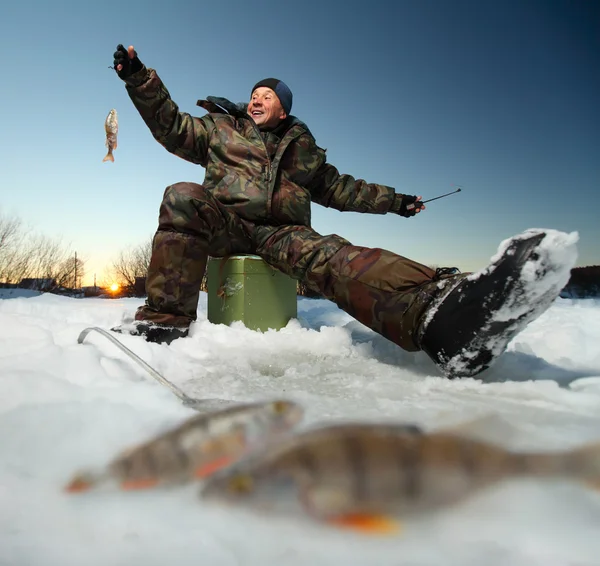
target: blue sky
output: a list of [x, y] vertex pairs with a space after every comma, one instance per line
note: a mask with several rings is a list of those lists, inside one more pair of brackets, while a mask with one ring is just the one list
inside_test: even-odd
[[[600, 4], [592, 0], [438, 0], [339, 2], [304, 0], [300, 2], [124, 2], [120, 3], [48, 2], [22, 0], [4, 5], [0, 22], [2, 69], [0, 211], [20, 218], [43, 235], [63, 238], [86, 262], [87, 280], [100, 279], [105, 266], [123, 250], [141, 243], [153, 235], [164, 187], [179, 181], [203, 182], [204, 170], [170, 154], [156, 142], [130, 102], [123, 84], [109, 67], [117, 43], [133, 44], [145, 65], [156, 69], [182, 111], [203, 115], [195, 102], [210, 94], [237, 101], [247, 101], [252, 84], [270, 75], [284, 80], [295, 94], [292, 113], [308, 124], [319, 145], [328, 149], [329, 161], [342, 172], [428, 199], [463, 185], [463, 192], [430, 204], [425, 212], [411, 219], [340, 212], [313, 205], [313, 227], [321, 233], [338, 233], [358, 245], [383, 247], [431, 266], [452, 265], [467, 271], [485, 266], [501, 240], [532, 226], [580, 232], [579, 265], [600, 264]], [[105, 154], [103, 122], [111, 107], [119, 112], [120, 132], [114, 163], [101, 163]]]

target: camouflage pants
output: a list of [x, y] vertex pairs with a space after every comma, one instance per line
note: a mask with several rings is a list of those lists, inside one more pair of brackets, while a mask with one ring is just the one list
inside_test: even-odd
[[154, 236], [152, 256], [146, 281], [147, 301], [136, 313], [136, 319], [187, 327], [195, 319], [201, 282], [209, 256], [221, 257], [233, 254], [257, 254], [277, 269], [302, 282], [310, 289], [332, 301], [357, 320], [409, 351], [420, 350], [419, 330], [426, 310], [444, 285], [435, 279], [433, 269], [385, 250], [355, 246], [337, 235], [322, 236], [309, 227], [296, 225], [278, 226], [258, 225], [241, 218], [217, 200], [203, 186], [193, 183], [180, 183], [167, 187], [160, 210], [158, 230]]

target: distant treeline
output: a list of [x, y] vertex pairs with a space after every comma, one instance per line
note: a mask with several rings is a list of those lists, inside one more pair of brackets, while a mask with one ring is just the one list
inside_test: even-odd
[[587, 298], [600, 297], [600, 266], [596, 265], [595, 266], [577, 267], [572, 269], [569, 281], [561, 293], [561, 297], [566, 298]]
[[[569, 281], [560, 294], [562, 298], [592, 298], [596, 297], [600, 298], [600, 266], [588, 266], [586, 267], [578, 267], [572, 269]], [[122, 289], [121, 295], [128, 291], [129, 296], [145, 296], [145, 277], [134, 277], [135, 285], [128, 287], [124, 285]], [[309, 298], [320, 298], [319, 294], [312, 291], [302, 282], [297, 282], [297, 295]], [[207, 279], [205, 274], [202, 280], [201, 287], [202, 291], [207, 292]]]

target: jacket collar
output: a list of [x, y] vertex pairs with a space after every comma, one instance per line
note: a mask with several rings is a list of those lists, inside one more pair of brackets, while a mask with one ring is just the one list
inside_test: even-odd
[[[224, 97], [207, 96], [206, 99], [199, 99], [196, 104], [211, 113], [215, 113], [228, 114], [236, 118], [250, 119], [247, 113], [247, 103], [242, 102], [238, 103], [234, 103]], [[294, 116], [289, 115], [284, 122], [285, 129], [280, 136], [281, 137], [294, 126], [298, 126], [304, 130], [312, 136], [312, 134], [306, 124]], [[277, 131], [283, 124], [276, 128]]]
[[212, 113], [225, 113], [237, 117], [248, 117], [246, 112], [247, 106], [245, 103], [240, 103], [236, 104], [223, 97], [208, 96], [206, 99], [197, 100], [197, 106], [203, 107], [203, 108]]

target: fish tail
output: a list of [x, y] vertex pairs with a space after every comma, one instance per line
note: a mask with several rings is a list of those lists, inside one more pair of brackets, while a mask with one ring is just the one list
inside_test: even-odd
[[395, 519], [382, 514], [360, 513], [350, 513], [325, 520], [327, 523], [338, 528], [349, 530], [369, 535], [395, 535], [401, 533], [402, 529], [401, 523]]
[[203, 479], [224, 468], [231, 464], [234, 460], [234, 458], [228, 456], [224, 456], [205, 464], [196, 467], [194, 471], [194, 476], [199, 479]]
[[591, 488], [600, 489], [600, 442], [591, 444], [562, 452], [523, 454], [516, 455], [516, 464], [512, 471], [520, 475], [524, 475], [572, 480], [580, 482]]
[[103, 162], [109, 161], [114, 162], [114, 157], [112, 153], [112, 150], [109, 150], [106, 156], [104, 157]]

